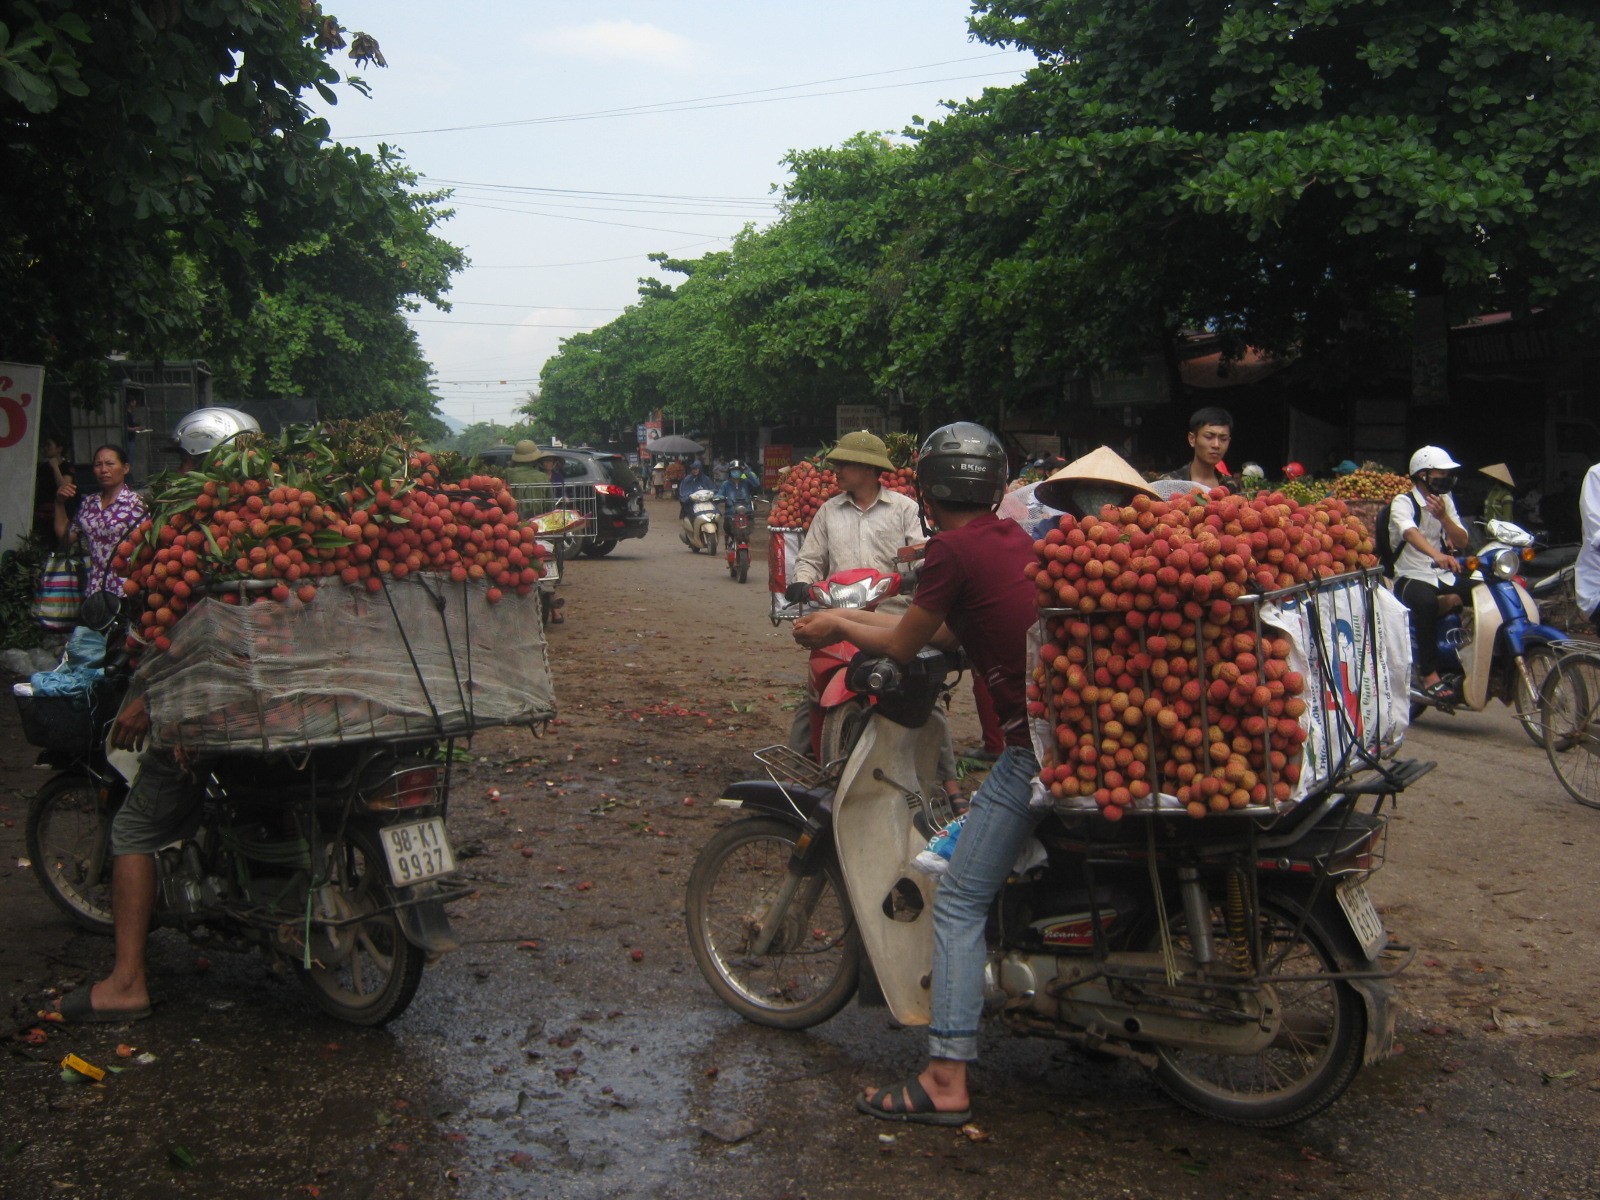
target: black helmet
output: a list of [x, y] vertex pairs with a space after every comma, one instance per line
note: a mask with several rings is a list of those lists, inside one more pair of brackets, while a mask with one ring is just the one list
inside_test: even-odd
[[972, 422], [959, 421], [941, 427], [928, 436], [920, 450], [916, 470], [916, 479], [919, 495], [938, 502], [995, 507], [1003, 497], [1007, 480], [1007, 462], [1004, 449], [997, 437], [984, 427]]

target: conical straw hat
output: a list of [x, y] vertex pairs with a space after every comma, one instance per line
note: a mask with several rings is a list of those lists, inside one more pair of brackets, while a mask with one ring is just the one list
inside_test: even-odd
[[1480, 469], [1481, 473], [1509, 487], [1514, 487], [1514, 481], [1506, 463], [1497, 463]]
[[1073, 482], [1086, 481], [1128, 488], [1152, 498], [1161, 498], [1129, 463], [1108, 447], [1101, 446], [1055, 472], [1037, 487], [1035, 495], [1043, 503], [1056, 508], [1064, 508], [1068, 489]]

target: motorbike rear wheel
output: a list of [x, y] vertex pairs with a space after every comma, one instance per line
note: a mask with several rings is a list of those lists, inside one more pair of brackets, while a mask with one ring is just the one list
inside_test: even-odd
[[[802, 880], [784, 912], [774, 913], [772, 907], [789, 876], [788, 866], [799, 832], [794, 824], [772, 817], [751, 817], [726, 826], [710, 839], [693, 864], [687, 887], [686, 919], [691, 948], [700, 970], [719, 999], [751, 1023], [795, 1031], [817, 1025], [835, 1015], [856, 992], [862, 951], [837, 865], [830, 860], [818, 874]], [[777, 931], [765, 953], [757, 957], [751, 949], [758, 935], [776, 921]]]
[[[1340, 980], [1270, 983], [1274, 976], [1304, 976], [1338, 969], [1331, 936], [1315, 913], [1307, 917], [1286, 903], [1265, 899], [1260, 903], [1259, 926], [1265, 975], [1281, 1021], [1277, 1038], [1259, 1054], [1247, 1056], [1208, 1053], [1156, 1045], [1156, 1081], [1178, 1102], [1203, 1115], [1242, 1126], [1272, 1128], [1305, 1120], [1333, 1104], [1354, 1079], [1362, 1063], [1367, 1025], [1365, 1004], [1352, 986]], [[1181, 914], [1171, 920], [1174, 945], [1181, 953], [1189, 948]], [[1217, 909], [1214, 918], [1214, 938], [1220, 953], [1229, 938]]]
[[49, 898], [80, 927], [96, 934], [112, 933], [111, 892], [110, 813], [101, 809], [98, 784], [86, 775], [69, 773], [55, 776], [42, 787], [30, 804], [26, 828], [26, 842], [33, 869]]
[[1547, 645], [1528, 646], [1524, 657], [1533, 686], [1531, 693], [1524, 683], [1522, 673], [1513, 666], [1512, 693], [1512, 706], [1523, 730], [1536, 746], [1543, 748], [1545, 744], [1543, 720], [1540, 711], [1540, 700], [1545, 684], [1557, 661], [1556, 652]]
[[297, 974], [325, 1013], [350, 1024], [379, 1027], [399, 1016], [411, 1002], [419, 985], [425, 962], [424, 952], [406, 938], [395, 910], [380, 911], [396, 899], [396, 891], [389, 881], [386, 858], [371, 831], [348, 828], [341, 843], [328, 847], [330, 878], [313, 896], [313, 916], [328, 919], [366, 918], [337, 928], [320, 927], [312, 931], [310, 969], [296, 963]]

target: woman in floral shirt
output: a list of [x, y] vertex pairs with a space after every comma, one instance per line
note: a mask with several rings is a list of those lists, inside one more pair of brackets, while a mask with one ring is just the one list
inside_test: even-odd
[[112, 565], [118, 544], [147, 517], [147, 508], [140, 496], [125, 483], [130, 467], [121, 447], [107, 444], [95, 450], [92, 467], [100, 490], [99, 495], [87, 497], [79, 507], [76, 517], [68, 521], [67, 504], [77, 493], [76, 484], [69, 479], [56, 493], [54, 523], [58, 539], [71, 534], [86, 547], [89, 561], [85, 598], [102, 590], [122, 595], [122, 580], [113, 572]]

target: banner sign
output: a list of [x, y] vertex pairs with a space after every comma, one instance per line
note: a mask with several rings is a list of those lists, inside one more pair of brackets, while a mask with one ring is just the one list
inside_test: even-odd
[[882, 407], [869, 405], [836, 405], [836, 436], [842, 437], [846, 433], [862, 430], [868, 431], [880, 437], [884, 436], [887, 431], [885, 411]]
[[42, 404], [43, 366], [0, 362], [0, 551], [19, 548], [29, 532], [32, 524]]
[[764, 489], [773, 491], [778, 485], [779, 479], [778, 475], [779, 469], [793, 465], [793, 446], [786, 444], [768, 444], [763, 449], [763, 467], [762, 480]]

